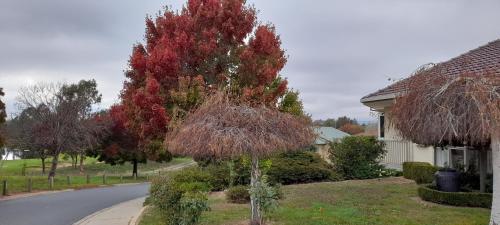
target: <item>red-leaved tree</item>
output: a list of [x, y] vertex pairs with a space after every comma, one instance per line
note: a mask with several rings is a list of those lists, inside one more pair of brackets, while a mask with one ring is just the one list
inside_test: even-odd
[[127, 79], [121, 94], [122, 106], [126, 119], [124, 123], [127, 130], [138, 137], [138, 149], [146, 151], [149, 144], [164, 139], [169, 124], [198, 106], [207, 92], [211, 89], [226, 87], [234, 94], [249, 102], [274, 106], [287, 89], [287, 81], [279, 77], [279, 73], [286, 63], [286, 58], [280, 39], [272, 25], [260, 25], [256, 19], [256, 11], [253, 7], [245, 5], [245, 0], [189, 0], [180, 12], [167, 9], [155, 19], [148, 17], [146, 21], [145, 44], [140, 43], [134, 46], [129, 62], [129, 68], [126, 72]]
[[120, 105], [114, 105], [106, 112], [99, 116], [106, 121], [109, 127], [109, 135], [104, 139], [100, 151], [91, 152], [98, 156], [100, 161], [103, 161], [112, 165], [118, 164], [122, 164], [126, 162], [131, 162], [133, 165], [133, 176], [137, 176], [137, 163], [145, 161], [145, 157], [138, 150], [136, 152], [138, 140], [137, 136], [127, 130], [125, 126], [127, 119], [124, 113], [124, 107]]

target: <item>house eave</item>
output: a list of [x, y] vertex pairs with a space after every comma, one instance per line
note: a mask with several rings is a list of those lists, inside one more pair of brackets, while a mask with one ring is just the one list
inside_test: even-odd
[[389, 94], [379, 95], [363, 98], [360, 101], [360, 102], [366, 105], [365, 103], [375, 102], [378, 101], [391, 100], [397, 97], [397, 94], [393, 93]]

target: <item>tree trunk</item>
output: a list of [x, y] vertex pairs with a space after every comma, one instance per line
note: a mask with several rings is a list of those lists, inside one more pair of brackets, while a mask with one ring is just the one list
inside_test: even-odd
[[47, 158], [43, 157], [41, 158], [42, 164], [42, 174], [45, 175], [46, 170], [45, 159]]
[[137, 159], [134, 159], [133, 162], [133, 171], [132, 175], [133, 177], [137, 177], [138, 176], [137, 167], [137, 163], [138, 165]]
[[75, 168], [75, 159], [73, 154], [70, 154], [71, 160], [71, 167], [74, 168]]
[[53, 157], [51, 166], [49, 174], [49, 178], [55, 176], [55, 172], [57, 168], [58, 162], [58, 160], [59, 154], [55, 154]]
[[488, 155], [487, 149], [480, 149], [479, 154], [479, 163], [480, 181], [480, 192], [484, 193], [486, 190], [486, 183], [487, 165], [487, 153]]
[[78, 163], [78, 154], [75, 154], [75, 158], [74, 167], [76, 170]]
[[84, 156], [82, 152], [80, 156], [80, 161], [79, 168], [80, 174], [83, 174], [84, 170], [83, 165], [84, 160]]
[[493, 196], [491, 212], [490, 225], [496, 225], [500, 224], [500, 126], [494, 126], [491, 136], [491, 146], [493, 162]]
[[[260, 208], [260, 204], [256, 195], [255, 194], [251, 194], [251, 218], [250, 225], [261, 225], [262, 221], [262, 218]], [[251, 189], [253, 190], [257, 190], [260, 186], [260, 182], [261, 173], [259, 167], [259, 162], [258, 157], [253, 155], [252, 158], [251, 182]]]

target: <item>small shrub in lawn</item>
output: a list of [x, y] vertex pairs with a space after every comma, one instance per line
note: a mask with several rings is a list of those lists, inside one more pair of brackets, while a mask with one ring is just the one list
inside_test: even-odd
[[143, 205], [144, 206], [152, 205], [151, 204], [152, 201], [151, 196], [147, 196], [149, 197], [146, 197], [144, 202]]
[[429, 185], [421, 185], [418, 189], [418, 194], [423, 200], [437, 203], [457, 206], [478, 207], [487, 208], [491, 208], [492, 200], [492, 193], [467, 192], [444, 192], [436, 190], [436, 187]]
[[432, 183], [434, 179], [434, 175], [438, 168], [429, 163], [425, 162], [404, 162], [403, 165], [403, 175], [405, 178], [414, 180], [415, 182], [419, 184], [428, 183]]
[[330, 158], [335, 169], [335, 171], [347, 179], [366, 179], [379, 177], [379, 171], [385, 167], [379, 164], [379, 160], [383, 157], [386, 152], [384, 148], [384, 142], [378, 141], [375, 137], [357, 136], [349, 136], [342, 139], [340, 142], [331, 144], [330, 153]]
[[209, 210], [208, 203], [207, 193], [211, 188], [208, 182], [209, 180], [209, 174], [195, 166], [194, 168], [187, 168], [168, 176], [160, 176], [153, 179], [150, 191], [151, 197], [150, 201], [154, 206], [160, 210], [166, 220], [166, 224], [171, 225], [185, 224], [186, 225], [192, 225], [197, 223], [203, 211]]
[[243, 204], [250, 202], [250, 198], [249, 187], [247, 186], [240, 185], [229, 188], [228, 191], [227, 189], [226, 196], [227, 200], [232, 203]]
[[245, 185], [250, 183], [250, 163], [248, 157], [241, 157], [234, 160], [226, 160], [226, 161], [206, 159], [198, 159], [196, 160], [200, 166], [210, 174], [211, 178], [210, 182], [213, 187], [213, 191], [218, 191], [223, 190], [227, 188], [231, 185]]
[[209, 182], [212, 188], [212, 191], [221, 191], [226, 189], [229, 187], [231, 178], [230, 177], [230, 172], [229, 167], [226, 162], [221, 162], [223, 163], [211, 164], [204, 168], [208, 173], [210, 175]]
[[250, 191], [250, 196], [258, 201], [262, 212], [267, 213], [274, 211], [278, 206], [278, 200], [283, 197], [281, 191], [280, 186], [272, 186], [268, 181], [268, 176], [264, 175], [261, 177], [260, 184], [256, 187], [250, 188], [249, 193]]
[[301, 151], [301, 152], [284, 153], [270, 159], [271, 166], [269, 168], [266, 173], [268, 175], [270, 183], [290, 184], [315, 182], [331, 180], [340, 180], [340, 177], [333, 172], [329, 164], [324, 161], [317, 153]]

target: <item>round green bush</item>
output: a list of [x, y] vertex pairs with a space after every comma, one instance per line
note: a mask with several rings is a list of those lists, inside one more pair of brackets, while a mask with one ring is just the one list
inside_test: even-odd
[[191, 225], [196, 224], [201, 216], [201, 213], [208, 210], [208, 201], [207, 194], [211, 187], [209, 183], [209, 174], [206, 172], [196, 167], [191, 168], [187, 168], [180, 171], [174, 172], [169, 176], [157, 176], [152, 181], [150, 191], [150, 197], [148, 201], [158, 209], [166, 220], [166, 225], [175, 225], [182, 224]]
[[418, 194], [420, 198], [426, 201], [443, 204], [457, 206], [472, 207], [491, 208], [492, 200], [492, 193], [467, 192], [444, 192], [436, 190], [436, 187], [429, 185], [420, 185], [418, 189]]
[[301, 151], [299, 152], [284, 153], [271, 158], [271, 165], [266, 172], [271, 183], [288, 184], [307, 183], [325, 181], [334, 181], [341, 180], [340, 176], [334, 173], [330, 167], [330, 165], [323, 160], [317, 153]]
[[241, 185], [240, 185], [229, 188], [228, 191], [227, 189], [226, 196], [227, 200], [232, 203], [243, 204], [250, 202], [250, 200], [249, 187]]
[[225, 164], [227, 163], [223, 163], [219, 164], [211, 164], [205, 167], [204, 170], [206, 170], [210, 176], [208, 180], [212, 188], [211, 191], [222, 191], [229, 187], [230, 183], [230, 172], [229, 167]]
[[365, 179], [376, 178], [380, 176], [380, 170], [384, 169], [384, 166], [380, 165], [379, 161], [386, 153], [384, 148], [385, 144], [374, 137], [360, 136], [349, 136], [344, 138], [339, 143], [335, 142], [331, 144], [331, 147], [329, 152], [331, 161], [334, 166], [335, 171], [347, 179]]

